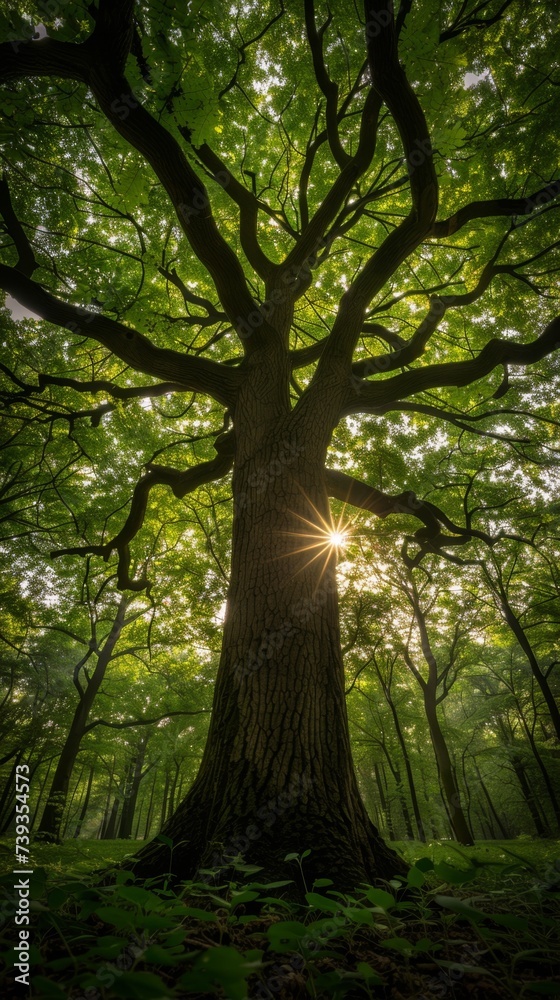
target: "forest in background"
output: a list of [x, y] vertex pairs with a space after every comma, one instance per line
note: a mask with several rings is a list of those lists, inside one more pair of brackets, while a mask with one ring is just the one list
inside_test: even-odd
[[[553, 512], [546, 532], [539, 517], [533, 527], [534, 546], [512, 541], [461, 572], [439, 560], [412, 571], [398, 554], [403, 537], [362, 517], [354, 523], [347, 551], [340, 554], [339, 571], [348, 704], [353, 748], [361, 790], [376, 824], [390, 840], [454, 838], [441, 789], [425, 700], [425, 689], [436, 670], [435, 713], [463, 802], [469, 829], [476, 840], [558, 836], [558, 734], [546, 700], [547, 691], [558, 698], [558, 545]], [[104, 575], [90, 565], [76, 578], [74, 565], [64, 574], [59, 563], [39, 562], [26, 534], [17, 546], [17, 565], [27, 567], [22, 587], [14, 587], [13, 566], [4, 569], [2, 613], [3, 672], [1, 833], [12, 833], [15, 823], [15, 767], [24, 759], [31, 767], [33, 827], [38, 830], [60, 754], [69, 739], [76, 754], [66, 801], [60, 812], [62, 838], [145, 838], [155, 835], [196, 776], [207, 732], [227, 582], [228, 540], [227, 493], [223, 503], [186, 504], [180, 519], [162, 506], [159, 517], [189, 539], [188, 562], [178, 565], [176, 548], [169, 546], [166, 587], [159, 581], [149, 598], [116, 592], [109, 568]], [[94, 677], [102, 651], [120, 612], [124, 625], [103, 669], [87, 718], [72, 736], [69, 729]], [[178, 620], [184, 644], [177, 647]]]

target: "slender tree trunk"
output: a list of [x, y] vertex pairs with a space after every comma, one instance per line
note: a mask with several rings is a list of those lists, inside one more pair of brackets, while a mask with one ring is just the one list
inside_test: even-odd
[[122, 807], [116, 835], [117, 839], [123, 839], [123, 818], [126, 818], [129, 794], [133, 781], [133, 777], [135, 765], [135, 756], [133, 755], [128, 762], [122, 788]]
[[389, 768], [393, 776], [395, 782], [397, 799], [400, 805], [405, 827], [405, 834], [408, 839], [413, 839], [413, 831], [410, 813], [403, 788], [403, 784], [399, 767], [393, 762], [387, 746], [383, 739], [381, 745], [386, 757]]
[[480, 826], [483, 838], [492, 840], [496, 839], [494, 830], [491, 824], [491, 818], [484, 808], [481, 800], [475, 809], [475, 814], [478, 814]]
[[381, 775], [381, 785], [383, 785], [386, 802], [387, 814], [387, 824], [389, 835], [389, 839], [393, 840], [397, 839], [395, 835], [394, 819], [391, 804], [391, 798], [389, 792], [389, 787], [385, 768], [383, 762], [380, 763], [379, 768]]
[[49, 778], [53, 762], [52, 757], [49, 761], [46, 773], [44, 778], [40, 784], [39, 794], [37, 799], [30, 826], [31, 830], [35, 830], [39, 814], [40, 815], [43, 798], [49, 787]]
[[160, 826], [163, 828], [168, 817], [168, 804], [169, 786], [170, 782], [168, 769], [166, 767], [165, 774], [165, 778], [162, 801], [161, 808], [161, 821]]
[[105, 806], [102, 819], [99, 830], [98, 839], [104, 839], [105, 830], [107, 826], [109, 819], [111, 807], [111, 794], [113, 783], [113, 775], [115, 771], [115, 767], [116, 761], [114, 756], [111, 773], [109, 775], [109, 782], [108, 786]]
[[[353, 887], [360, 881], [391, 877], [406, 866], [384, 843], [367, 814], [360, 797], [351, 756], [346, 710], [335, 573], [335, 552], [326, 547], [324, 556], [308, 546], [320, 540], [320, 516], [327, 522], [330, 516], [322, 468], [324, 450], [315, 462], [308, 441], [314, 430], [306, 431], [304, 448], [293, 436], [287, 420], [285, 436], [277, 427], [272, 440], [239, 441], [233, 483], [235, 507], [231, 574], [220, 664], [209, 732], [200, 771], [188, 795], [161, 831], [176, 843], [172, 855], [161, 842], [153, 842], [139, 852], [137, 870], [143, 877], [171, 869], [180, 877], [191, 877], [202, 863], [206, 867], [224, 866], [239, 853], [271, 874], [287, 871], [283, 859], [286, 852], [313, 851], [306, 863], [310, 877], [329, 875], [339, 886]], [[316, 535], [309, 522], [318, 524]]]
[[142, 734], [131, 762], [127, 783], [125, 787], [125, 795], [119, 830], [119, 839], [129, 839], [132, 834], [132, 828], [140, 786], [143, 775], [142, 771], [148, 738], [146, 734]]
[[546, 704], [558, 740], [560, 740], [560, 707], [551, 689], [547, 678], [543, 673], [534, 651], [525, 631], [508, 600], [508, 596], [501, 579], [494, 580], [487, 571], [486, 577], [501, 607], [505, 619], [515, 637], [527, 660], [534, 678], [540, 689]]
[[557, 796], [548, 770], [534, 739], [534, 735], [524, 716], [520, 703], [517, 701], [518, 710], [521, 721], [535, 760], [540, 771], [550, 800], [555, 818], [557, 829], [560, 829], [560, 803]]
[[374, 763], [374, 768], [375, 782], [380, 803], [381, 813], [385, 820], [390, 837], [392, 840], [392, 831], [388, 809], [387, 801], [385, 795], [378, 764]]
[[173, 813], [175, 806], [175, 799], [179, 774], [179, 763], [176, 761], [174, 761], [175, 771], [172, 782], [169, 798], [169, 814]]
[[117, 819], [119, 811], [120, 799], [117, 794], [114, 799], [113, 804], [105, 830], [102, 839], [113, 840], [111, 839], [116, 839], [117, 825]]
[[[451, 825], [452, 833], [459, 843], [473, 845], [473, 837], [463, 810], [459, 788], [448, 747], [440, 725], [437, 709], [438, 701], [438, 690], [442, 676], [446, 677], [446, 669], [441, 674], [431, 644], [426, 619], [414, 581], [410, 574], [410, 586], [404, 590], [411, 603], [418, 628], [423, 655], [428, 667], [428, 679], [424, 678], [414, 663], [407, 646], [404, 651], [405, 659], [422, 691], [426, 716], [437, 765], [439, 780], [443, 803]], [[448, 671], [451, 665], [451, 661], [447, 666]]]
[[[416, 791], [409, 755], [396, 707], [391, 697], [385, 692], [386, 699], [390, 707], [394, 722], [395, 730], [401, 749], [411, 798], [411, 802], [416, 824], [419, 841], [425, 842], [425, 836]], [[412, 840], [413, 835], [412, 830], [410, 835]]]
[[460, 794], [447, 744], [439, 723], [435, 699], [428, 684], [424, 691], [424, 699], [425, 709], [438, 770], [439, 779], [453, 834], [459, 843], [466, 845], [472, 845], [474, 841], [462, 807]]
[[150, 832], [152, 820], [155, 790], [157, 779], [157, 771], [155, 772], [152, 784], [149, 801], [143, 840], [148, 839]]
[[66, 814], [63, 827], [61, 824], [61, 836], [62, 838], [66, 836], [66, 832], [70, 823], [73, 804], [82, 780], [85, 768], [82, 766], [78, 777], [74, 785], [72, 793], [68, 802], [67, 803]]
[[16, 768], [23, 758], [24, 752], [23, 747], [17, 753], [4, 786], [0, 800], [0, 814], [2, 826], [2, 833], [6, 828], [6, 815], [9, 810], [11, 818], [11, 810], [10, 803], [12, 803], [15, 795], [15, 784]]
[[136, 810], [136, 822], [133, 837], [134, 840], [138, 840], [141, 821], [143, 817], [144, 807], [146, 800], [146, 795], [143, 795], [141, 798]]
[[508, 839], [509, 834], [505, 825], [495, 807], [491, 796], [485, 783], [475, 758], [473, 758], [474, 765], [481, 788], [486, 800], [491, 814], [494, 818], [501, 833], [504, 839]]
[[61, 752], [37, 835], [41, 839], [59, 842], [62, 817], [66, 803], [73, 769], [85, 732], [90, 712], [123, 627], [126, 608], [130, 599], [123, 596], [120, 602], [111, 631], [98, 655], [96, 667], [85, 688], [79, 691], [79, 698], [65, 742]]
[[538, 836], [544, 838], [550, 835], [550, 831], [541, 817], [534, 792], [530, 785], [526, 775], [525, 766], [519, 757], [512, 757], [512, 765], [522, 791], [523, 796], [532, 819]]
[[82, 803], [79, 818], [74, 833], [74, 839], [78, 838], [80, 834], [82, 826], [87, 814], [95, 769], [91, 766], [85, 795]]

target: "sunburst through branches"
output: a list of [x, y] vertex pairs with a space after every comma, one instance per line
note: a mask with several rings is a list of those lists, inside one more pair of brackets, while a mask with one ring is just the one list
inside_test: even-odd
[[337, 560], [351, 541], [355, 519], [346, 519], [344, 507], [338, 519], [334, 519], [330, 510], [328, 518], [324, 517], [311, 501], [306, 497], [313, 514], [313, 518], [307, 518], [297, 513], [293, 513], [302, 524], [302, 529], [298, 531], [285, 531], [281, 533], [290, 536], [298, 543], [290, 552], [284, 554], [292, 556], [301, 553], [310, 553], [309, 557], [296, 573], [301, 573], [317, 560], [322, 560], [320, 578], [322, 577], [333, 555]]

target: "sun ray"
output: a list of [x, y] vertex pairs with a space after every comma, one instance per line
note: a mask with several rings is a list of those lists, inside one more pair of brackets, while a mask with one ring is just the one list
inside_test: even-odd
[[302, 544], [283, 554], [279, 558], [293, 556], [302, 553], [315, 553], [294, 573], [297, 575], [305, 570], [317, 560], [323, 557], [324, 563], [319, 578], [323, 576], [331, 559], [338, 558], [350, 542], [357, 515], [349, 519], [345, 517], [346, 504], [343, 505], [342, 512], [335, 521], [329, 510], [329, 519], [325, 518], [308, 497], [304, 494], [306, 500], [315, 516], [314, 520], [295, 512], [291, 512], [302, 524], [302, 531], [293, 530], [280, 532], [284, 535], [299, 540]]

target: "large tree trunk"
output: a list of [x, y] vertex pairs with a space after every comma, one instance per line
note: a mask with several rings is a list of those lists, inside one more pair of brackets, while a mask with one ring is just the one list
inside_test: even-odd
[[250, 455], [239, 446], [234, 476], [234, 523], [231, 579], [211, 724], [200, 771], [188, 795], [161, 831], [175, 843], [172, 853], [160, 842], [152, 842], [138, 854], [137, 872], [146, 877], [170, 870], [184, 878], [194, 875], [199, 866], [224, 867], [239, 853], [249, 862], [262, 865], [268, 875], [287, 874], [283, 859], [287, 852], [313, 851], [306, 863], [310, 876], [331, 876], [339, 886], [352, 887], [359, 881], [388, 878], [405, 869], [402, 861], [385, 845], [367, 814], [359, 794], [351, 756], [346, 709], [335, 574], [336, 552], [328, 548], [317, 559], [318, 548], [296, 551], [320, 540], [319, 516], [328, 521], [329, 509], [321, 464], [287, 432], [280, 432]]

